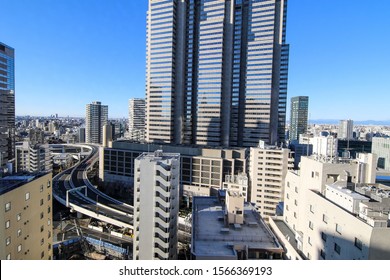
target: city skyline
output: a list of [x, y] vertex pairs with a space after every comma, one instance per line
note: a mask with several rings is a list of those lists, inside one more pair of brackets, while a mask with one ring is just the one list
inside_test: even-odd
[[[14, 48], [16, 60], [15, 73], [17, 84], [15, 92], [16, 104], [16, 115], [37, 115], [48, 116], [56, 113], [62, 116], [83, 117], [85, 104], [92, 100], [100, 100], [111, 108], [109, 118], [125, 118], [128, 114], [126, 103], [129, 98], [145, 98], [145, 57], [147, 1], [59, 1], [37, 0], [28, 2], [20, 1], [1, 0], [0, 5], [6, 8], [8, 12], [0, 18], [0, 25], [10, 27], [0, 30], [0, 41]], [[381, 0], [376, 7], [365, 5], [363, 1], [342, 1], [317, 1], [313, 3], [308, 0], [289, 1], [287, 20], [287, 41], [290, 45], [289, 76], [287, 99], [300, 95], [306, 95], [310, 97], [309, 119], [390, 120], [383, 113], [390, 98], [386, 93], [388, 83], [386, 79], [386, 66], [390, 59], [385, 50], [386, 42], [389, 36], [385, 36], [390, 19], [385, 14], [390, 3]], [[381, 44], [373, 44], [377, 39], [381, 37]]]

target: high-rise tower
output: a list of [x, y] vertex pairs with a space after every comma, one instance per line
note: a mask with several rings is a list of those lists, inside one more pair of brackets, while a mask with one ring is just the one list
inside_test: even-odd
[[86, 136], [86, 143], [91, 143], [102, 144], [103, 140], [103, 126], [107, 124], [108, 120], [108, 105], [102, 105], [101, 102], [92, 102], [92, 104], [86, 104], [86, 131], [85, 129]]
[[353, 135], [353, 120], [347, 119], [349, 120], [340, 120], [338, 129], [338, 133], [337, 138], [342, 139], [351, 140], [354, 138]]
[[308, 119], [308, 109], [309, 97], [307, 96], [298, 96], [296, 97], [292, 97], [291, 99], [291, 103], [290, 128], [289, 139], [292, 140], [299, 140], [299, 135], [304, 133], [307, 131]]
[[14, 49], [0, 42], [0, 168], [3, 167], [6, 162], [14, 157], [15, 143], [15, 98], [14, 55]]
[[138, 141], [142, 141], [144, 140], [145, 130], [145, 99], [139, 98], [133, 98], [129, 100], [129, 134], [131, 139], [134, 140]]
[[274, 144], [284, 140], [286, 108], [288, 61], [289, 46], [285, 43], [287, 0], [157, 0], [149, 0], [147, 37], [146, 140], [150, 142], [165, 142], [179, 144], [192, 144], [214, 146], [257, 146], [259, 140]]

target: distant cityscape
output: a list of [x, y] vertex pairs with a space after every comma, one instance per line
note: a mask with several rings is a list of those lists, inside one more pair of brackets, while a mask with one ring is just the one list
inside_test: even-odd
[[1, 211], [0, 260], [270, 260], [390, 260], [390, 121], [309, 120], [311, 96], [288, 96], [288, 64], [290, 49], [286, 39], [287, 1], [272, 0], [212, 1], [149, 0], [146, 52], [146, 83], [145, 98], [128, 98], [128, 117], [110, 119], [110, 107], [98, 100], [91, 100], [79, 117], [59, 116], [55, 111], [49, 116], [15, 116], [15, 54], [18, 50], [0, 42], [0, 204], [4, 205]]

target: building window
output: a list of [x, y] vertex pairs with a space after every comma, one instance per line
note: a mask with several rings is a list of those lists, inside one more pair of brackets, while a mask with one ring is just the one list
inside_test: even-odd
[[324, 249], [323, 251], [321, 248], [320, 253], [321, 258], [325, 260], [326, 259], [326, 255]]
[[295, 187], [295, 192], [298, 193], [298, 187]]
[[50, 201], [51, 197], [50, 193], [49, 195], [48, 193], [47, 200]]
[[11, 254], [9, 254], [6, 256], [6, 260], [11, 260]]
[[44, 257], [44, 252], [42, 250], [41, 255], [41, 259], [45, 258]]
[[334, 245], [334, 251], [338, 254], [340, 255], [341, 249], [341, 248], [336, 242]]
[[309, 228], [313, 230], [314, 224], [313, 226], [313, 222], [309, 221]]
[[362, 250], [362, 241], [355, 237], [355, 242], [354, 243], [355, 247], [356, 247], [360, 250]]
[[44, 215], [43, 211], [42, 213], [41, 211], [40, 218], [41, 219], [43, 219]]
[[289, 193], [286, 193], [286, 198], [289, 199]]
[[326, 242], [327, 238], [327, 235], [323, 232], [321, 232], [321, 236], [322, 240]]
[[328, 218], [324, 213], [323, 215], [323, 222], [327, 224], [328, 222]]
[[298, 204], [297, 200], [294, 200], [295, 207], [296, 206], [298, 206]]
[[22, 233], [22, 230], [20, 229], [18, 229], [17, 233], [17, 237], [20, 237]]
[[40, 188], [40, 192], [43, 192], [43, 185], [41, 185]]
[[51, 248], [51, 244], [48, 244], [48, 249], [50, 252]]
[[310, 212], [313, 213], [314, 213], [314, 206], [312, 205], [310, 205]]
[[40, 231], [43, 232], [44, 230], [44, 226], [41, 226]]
[[30, 194], [28, 191], [25, 195], [25, 199], [26, 201], [30, 199]]
[[49, 227], [51, 224], [51, 220], [49, 218], [47, 224]]
[[43, 199], [41, 199], [40, 202], [40, 206], [44, 205], [43, 204]]
[[11, 242], [11, 237], [7, 237], [6, 240], [6, 246], [8, 246]]
[[49, 206], [48, 208], [48, 213], [52, 212], [51, 211], [51, 208]]
[[310, 236], [308, 236], [308, 244], [311, 245], [312, 245]]
[[19, 253], [22, 249], [22, 246], [23, 245], [19, 244], [17, 249]]
[[9, 202], [5, 204], [5, 212], [7, 212], [11, 210], [11, 202]]
[[286, 205], [286, 211], [289, 211], [289, 207], [290, 206]]
[[7, 220], [5, 224], [5, 228], [8, 229], [10, 226], [10, 220]]
[[341, 236], [342, 231], [342, 227], [338, 224], [336, 224], [336, 232], [340, 234]]
[[41, 245], [45, 244], [44, 243], [44, 238], [42, 238], [41, 241]]
[[50, 188], [51, 184], [51, 182], [49, 180], [47, 183], [47, 188]]
[[295, 211], [294, 214], [294, 218], [297, 218], [297, 215]]
[[21, 219], [21, 214], [19, 214], [21, 213], [17, 214], [17, 221], [20, 221]]

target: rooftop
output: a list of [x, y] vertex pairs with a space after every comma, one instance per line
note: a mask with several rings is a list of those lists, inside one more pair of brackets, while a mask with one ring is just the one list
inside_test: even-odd
[[34, 180], [35, 179], [47, 174], [48, 173], [38, 173], [36, 174], [12, 175], [2, 178], [0, 178], [0, 195], [2, 195], [19, 187], [25, 184]]
[[251, 203], [244, 203], [244, 224], [239, 225], [237, 224], [226, 225], [225, 220], [225, 208], [220, 202], [217, 197], [194, 197], [193, 204], [193, 226], [192, 251], [195, 256], [222, 257], [230, 257], [234, 258], [236, 255], [234, 248], [241, 248], [263, 250], [277, 252], [282, 252], [282, 248], [275, 236], [264, 222]]

